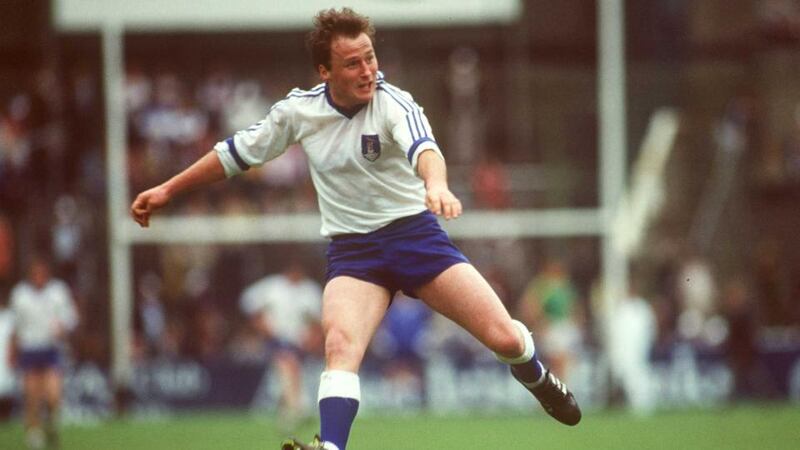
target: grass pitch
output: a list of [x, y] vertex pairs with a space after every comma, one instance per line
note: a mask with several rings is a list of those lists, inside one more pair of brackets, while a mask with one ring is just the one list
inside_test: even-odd
[[[589, 449], [593, 450], [658, 449], [800, 449], [800, 405], [764, 405], [719, 409], [710, 409], [662, 412], [646, 418], [639, 418], [617, 411], [589, 413], [575, 428], [563, 426], [541, 414], [526, 416], [490, 416], [442, 417], [426, 415], [412, 415], [397, 417], [366, 416], [358, 418], [348, 446], [349, 450], [447, 450], [472, 450]], [[65, 426], [62, 432], [62, 450], [176, 450], [277, 450], [283, 437], [270, 418], [239, 413], [216, 413], [214, 414], [186, 415], [160, 420], [115, 420], [92, 426]], [[24, 449], [21, 425], [17, 422], [0, 425], [0, 449]], [[308, 424], [297, 430], [297, 436], [307, 439], [315, 432], [317, 424]]]

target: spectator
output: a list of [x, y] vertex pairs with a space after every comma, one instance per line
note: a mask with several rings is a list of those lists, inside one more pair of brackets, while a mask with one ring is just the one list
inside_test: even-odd
[[656, 339], [656, 321], [654, 312], [648, 301], [632, 289], [629, 295], [625, 297], [618, 302], [614, 311], [609, 315], [611, 322], [608, 329], [610, 346], [608, 355], [613, 379], [618, 383], [624, 392], [629, 405], [635, 413], [642, 414], [650, 413], [654, 406], [654, 395], [651, 379], [650, 354]]
[[497, 210], [506, 209], [511, 206], [511, 200], [509, 188], [509, 176], [504, 166], [494, 153], [490, 152], [485, 152], [483, 158], [475, 165], [472, 175], [472, 186], [475, 204], [476, 208], [487, 209], [493, 209]]
[[700, 344], [707, 344], [707, 334], [709, 320], [717, 308], [717, 287], [711, 267], [705, 259], [695, 254], [688, 257], [684, 262], [677, 280], [680, 303], [680, 310], [678, 320], [678, 330], [680, 337], [686, 340]]
[[576, 352], [580, 349], [583, 338], [577, 317], [578, 295], [561, 260], [551, 259], [544, 264], [544, 269], [529, 282], [519, 302], [520, 314], [530, 329], [539, 329], [542, 337], [539, 341], [542, 354], [547, 355], [553, 371], [562, 374], [568, 381], [570, 368]]

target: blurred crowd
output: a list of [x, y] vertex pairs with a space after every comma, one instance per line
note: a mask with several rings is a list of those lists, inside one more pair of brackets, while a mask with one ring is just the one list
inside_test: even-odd
[[[128, 126], [130, 180], [132, 192], [139, 192], [173, 175], [189, 165], [211, 149], [216, 142], [262, 119], [275, 99], [267, 98], [267, 93], [275, 90], [264, 80], [236, 78], [226, 69], [214, 70], [195, 79], [175, 72], [165, 71], [152, 74], [131, 68], [126, 76], [126, 103], [129, 121]], [[305, 156], [300, 146], [291, 146], [282, 157], [255, 171], [250, 171], [218, 191], [197, 193], [184, 200], [181, 214], [232, 214], [315, 211], [316, 203], [307, 168]]]

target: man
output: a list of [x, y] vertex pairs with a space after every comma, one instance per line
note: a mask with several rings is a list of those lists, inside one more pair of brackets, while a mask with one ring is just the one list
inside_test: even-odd
[[319, 312], [321, 304], [322, 291], [318, 283], [308, 277], [301, 262], [297, 260], [291, 260], [283, 272], [271, 275], [257, 281], [245, 289], [241, 295], [240, 304], [242, 310], [248, 317], [253, 328], [266, 339], [273, 367], [281, 383], [282, 391], [279, 403], [280, 411], [279, 419], [284, 428], [291, 430], [298, 422], [307, 416], [307, 407], [303, 397], [302, 358], [307, 354], [319, 349]]
[[607, 330], [610, 345], [608, 355], [612, 378], [623, 391], [628, 405], [635, 414], [648, 415], [654, 411], [656, 399], [653, 388], [650, 355], [655, 341], [657, 328], [655, 315], [649, 302], [638, 293], [638, 289], [632, 285], [628, 294], [615, 304], [610, 325]]
[[[24, 415], [27, 445], [31, 448], [44, 448], [45, 444], [57, 446], [58, 411], [61, 403], [62, 385], [61, 363], [64, 344], [69, 333], [77, 326], [78, 318], [69, 289], [63, 281], [52, 278], [48, 262], [40, 257], [34, 257], [28, 269], [28, 280], [18, 283], [11, 292], [10, 301], [14, 321], [16, 350], [18, 355], [17, 362], [23, 373]], [[45, 426], [42, 430], [40, 413], [43, 405], [45, 406]]]
[[320, 11], [306, 41], [322, 83], [309, 91], [295, 89], [282, 101], [276, 103], [262, 121], [224, 141], [190, 167], [164, 183], [139, 194], [131, 206], [132, 217], [145, 228], [153, 211], [167, 204], [179, 192], [234, 175], [279, 156], [290, 144], [301, 143], [307, 155], [322, 217], [322, 235], [329, 238], [327, 281], [323, 294], [322, 317], [326, 361], [319, 388], [321, 438], [309, 445], [290, 440], [284, 443], [283, 449], [345, 449], [360, 397], [358, 370], [368, 345], [389, 306], [393, 293], [399, 290], [423, 300], [428, 306], [456, 322], [512, 367], [510, 372], [532, 392], [552, 416], [569, 425], [577, 424], [582, 414], [568, 389], [538, 361], [531, 335], [522, 323], [512, 319], [491, 287], [453, 244], [439, 226], [435, 214], [451, 220], [462, 213], [462, 205], [448, 188], [444, 160], [425, 115], [409, 94], [384, 81], [373, 46], [374, 29], [367, 18], [347, 9]]

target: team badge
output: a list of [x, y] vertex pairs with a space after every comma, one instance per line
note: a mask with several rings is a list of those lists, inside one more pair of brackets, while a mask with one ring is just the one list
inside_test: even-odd
[[380, 157], [381, 151], [380, 143], [378, 135], [361, 135], [361, 150], [362, 154], [365, 158], [371, 162], [375, 161]]

